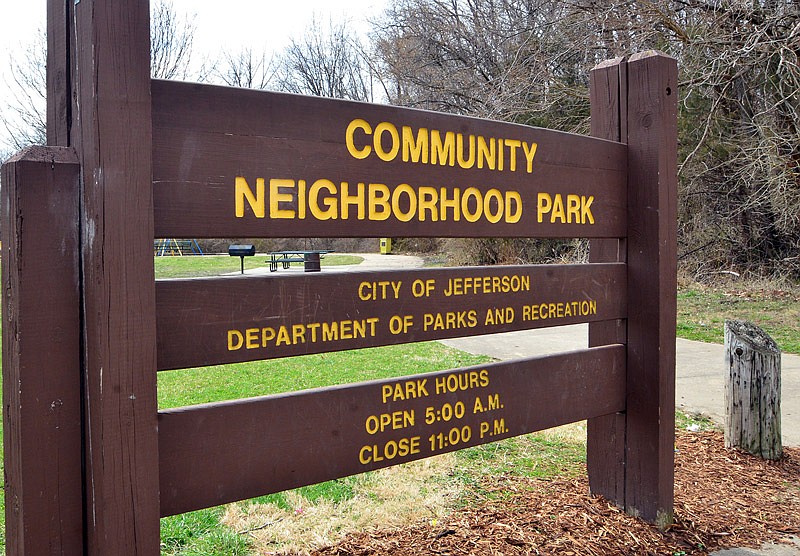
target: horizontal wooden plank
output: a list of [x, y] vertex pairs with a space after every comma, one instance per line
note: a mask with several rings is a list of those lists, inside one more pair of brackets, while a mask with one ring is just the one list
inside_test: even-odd
[[625, 199], [626, 151], [623, 145], [594, 138], [519, 125], [389, 106], [314, 97], [155, 80], [152, 86], [155, 237], [484, 237], [622, 237], [626, 232]]
[[624, 264], [593, 264], [585, 265], [539, 265], [358, 272], [328, 272], [308, 274], [252, 276], [156, 281], [158, 364], [160, 370], [246, 361], [376, 346], [624, 318], [626, 314], [624, 291], [626, 280]]
[[584, 419], [624, 410], [625, 349], [621, 344], [562, 354], [387, 380], [159, 412], [160, 487], [162, 515], [176, 514], [389, 466]]

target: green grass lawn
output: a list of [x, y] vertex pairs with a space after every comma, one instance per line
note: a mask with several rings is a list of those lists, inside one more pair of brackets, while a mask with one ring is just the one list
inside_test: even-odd
[[[485, 357], [471, 355], [445, 346], [436, 341], [416, 344], [373, 348], [202, 368], [161, 372], [158, 376], [159, 408], [165, 408], [263, 395], [382, 378], [386, 378], [479, 364], [489, 360]], [[224, 508], [218, 507], [162, 519], [162, 554], [247, 554], [246, 538], [219, 524]], [[356, 490], [370, 478], [360, 475], [297, 489], [295, 495], [312, 502], [322, 499], [337, 502], [354, 498]], [[244, 504], [273, 504], [281, 508], [289, 508], [288, 493], [275, 493]]]
[[272, 394], [384, 378], [390, 378], [432, 371], [475, 365], [488, 361], [486, 357], [476, 356], [447, 347], [437, 342], [425, 342], [416, 344], [388, 346], [270, 360], [161, 372], [158, 376], [159, 409]]
[[722, 288], [709, 288], [696, 284], [679, 289], [678, 296], [677, 336], [683, 338], [714, 343], [724, 343], [724, 322], [728, 319], [748, 320], [763, 328], [777, 343], [784, 353], [800, 354], [800, 286], [793, 289], [784, 289], [773, 287], [746, 286]]

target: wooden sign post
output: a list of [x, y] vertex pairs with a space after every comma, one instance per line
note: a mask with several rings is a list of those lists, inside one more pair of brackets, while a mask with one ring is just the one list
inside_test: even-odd
[[[588, 137], [493, 121], [330, 99], [149, 80], [148, 3], [49, 2], [48, 138], [53, 146], [25, 151], [3, 166], [3, 361], [8, 553], [158, 554], [160, 517], [414, 460], [588, 418], [590, 487], [633, 513], [665, 526], [671, 519], [674, 417], [676, 82], [675, 60], [650, 52], [600, 65], [592, 73], [592, 135]], [[592, 239], [592, 263], [351, 273], [344, 277], [319, 274], [158, 281], [153, 278], [152, 240], [159, 237], [575, 237]], [[160, 411], [156, 403], [156, 372], [180, 368], [552, 326], [589, 322], [591, 347], [574, 352], [378, 381]]]
[[677, 112], [677, 68], [674, 60], [653, 51], [632, 56], [630, 60], [619, 59], [600, 64], [591, 74], [592, 135], [626, 143], [628, 147], [627, 208], [627, 238], [593, 241], [590, 256], [592, 262], [627, 262], [628, 320], [590, 324], [590, 346], [624, 342], [627, 347], [626, 412], [589, 420], [587, 462], [592, 491], [615, 501], [629, 512], [665, 527], [672, 521], [674, 471], [673, 466], [674, 434], [676, 292]]

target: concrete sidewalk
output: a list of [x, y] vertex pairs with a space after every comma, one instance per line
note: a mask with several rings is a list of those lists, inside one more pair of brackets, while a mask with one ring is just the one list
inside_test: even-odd
[[[688, 413], [699, 413], [707, 416], [721, 425], [724, 418], [724, 346], [687, 340], [678, 339], [676, 343], [676, 408]], [[502, 360], [539, 355], [585, 348], [588, 344], [588, 325], [583, 324], [457, 339], [443, 340], [445, 344], [470, 353], [487, 355]], [[800, 446], [800, 355], [783, 354], [781, 374], [782, 382], [782, 439], [785, 446]]]

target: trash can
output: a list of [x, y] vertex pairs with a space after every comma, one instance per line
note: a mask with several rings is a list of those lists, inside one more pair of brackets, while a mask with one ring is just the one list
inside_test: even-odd
[[305, 252], [304, 255], [304, 272], [320, 272], [321, 268], [320, 253], [318, 252]]
[[391, 252], [392, 245], [391, 244], [391, 238], [381, 238], [380, 241], [380, 253], [383, 254], [390, 254]]

